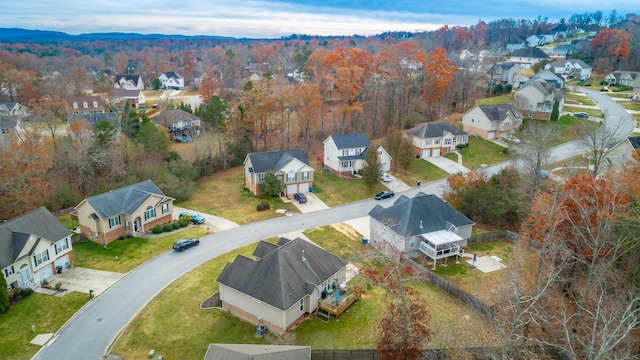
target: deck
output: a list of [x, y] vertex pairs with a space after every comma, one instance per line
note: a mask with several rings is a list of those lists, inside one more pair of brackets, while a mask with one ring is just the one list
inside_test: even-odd
[[360, 299], [360, 295], [356, 293], [352, 292], [351, 293], [343, 295], [337, 302], [335, 296], [325, 299], [320, 299], [318, 303], [318, 308], [334, 316], [338, 316], [346, 310], [352, 304], [356, 301]]

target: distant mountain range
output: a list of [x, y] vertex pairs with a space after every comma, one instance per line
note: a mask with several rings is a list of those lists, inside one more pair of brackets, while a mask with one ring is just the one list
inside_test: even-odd
[[63, 32], [43, 30], [32, 30], [16, 28], [0, 28], [0, 42], [45, 42], [68, 41], [81, 41], [104, 40], [135, 39], [229, 39], [236, 39], [232, 37], [216, 36], [200, 35], [192, 36], [182, 35], [148, 34], [112, 32], [108, 33], [92, 33], [75, 35], [71, 35]]

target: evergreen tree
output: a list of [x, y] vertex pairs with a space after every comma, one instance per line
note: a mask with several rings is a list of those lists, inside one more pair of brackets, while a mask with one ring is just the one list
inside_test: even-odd
[[263, 182], [259, 184], [259, 188], [263, 195], [272, 197], [276, 197], [280, 195], [282, 191], [282, 184], [280, 180], [271, 172], [266, 172]]
[[132, 139], [136, 137], [140, 129], [141, 122], [137, 115], [136, 110], [128, 101], [125, 105], [121, 115], [121, 126], [123, 134], [130, 139]]
[[554, 106], [553, 106], [550, 118], [551, 121], [558, 121], [559, 115], [559, 103], [557, 100], [554, 102]]
[[361, 171], [362, 178], [369, 189], [372, 189], [375, 185], [379, 181], [382, 174], [381, 171], [381, 165], [377, 150], [375, 145], [370, 145], [366, 152], [365, 159], [366, 163]]
[[9, 297], [7, 289], [7, 282], [5, 277], [4, 274], [0, 274], [0, 314], [4, 313], [5, 312], [9, 309]]

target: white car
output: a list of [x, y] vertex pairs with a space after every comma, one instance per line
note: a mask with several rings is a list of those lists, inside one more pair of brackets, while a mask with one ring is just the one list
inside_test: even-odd
[[391, 177], [390, 174], [386, 173], [385, 172], [382, 176], [382, 181], [385, 182], [389, 182], [391, 181]]

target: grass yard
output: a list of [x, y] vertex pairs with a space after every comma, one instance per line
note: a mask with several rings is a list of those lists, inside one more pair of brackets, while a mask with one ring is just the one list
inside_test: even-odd
[[[509, 155], [505, 152], [505, 148], [487, 140], [473, 136], [469, 136], [469, 146], [458, 151], [462, 155], [463, 165], [464, 166], [470, 169], [478, 169], [484, 164], [489, 165], [501, 162], [509, 159]], [[458, 162], [457, 154], [450, 153], [445, 155], [446, 158]]]
[[596, 104], [587, 96], [583, 94], [579, 93], [573, 93], [565, 92], [565, 105], [567, 100], [574, 101], [575, 101], [583, 105], [595, 106]]
[[323, 171], [317, 167], [314, 173], [313, 189], [313, 193], [330, 207], [333, 206], [354, 202], [373, 197], [377, 193], [387, 189], [381, 184], [376, 184], [373, 189], [369, 189], [361, 179], [351, 180], [343, 179], [332, 173]]
[[[198, 179], [196, 185], [196, 190], [189, 200], [175, 205], [222, 217], [240, 224], [245, 224], [280, 216], [282, 215], [275, 213], [275, 209], [286, 209], [295, 212], [299, 212], [293, 203], [284, 204], [280, 198], [256, 197], [247, 190], [243, 189], [244, 183], [244, 166], [238, 166], [225, 171], [217, 172], [212, 175]], [[256, 207], [263, 199], [270, 202], [271, 210], [257, 212]]]
[[506, 94], [498, 96], [497, 96], [476, 100], [476, 105], [498, 104], [507, 104], [511, 102], [510, 94]]
[[424, 183], [439, 180], [448, 177], [449, 174], [445, 171], [425, 160], [420, 158], [413, 158], [407, 171], [400, 169], [391, 173], [398, 178], [407, 184], [413, 186], [416, 180], [420, 180]]
[[116, 240], [105, 247], [92, 241], [87, 240], [73, 244], [73, 254], [75, 266], [122, 273], [125, 273], [154, 257], [172, 249], [173, 243], [181, 238], [200, 237], [209, 233], [205, 227], [195, 226], [168, 233], [166, 235], [153, 238], [138, 238], [134, 237], [123, 240]]
[[[29, 359], [41, 348], [28, 343], [38, 334], [55, 332], [78, 310], [90, 299], [86, 294], [72, 292], [62, 297], [58, 297], [35, 293], [11, 307], [9, 311], [0, 316], [0, 359], [10, 360]], [[31, 330], [31, 325], [35, 325], [35, 333]]]
[[640, 111], [640, 102], [628, 101], [618, 101], [617, 103], [625, 109], [629, 110]]
[[[232, 261], [239, 253], [250, 257], [256, 245], [252, 244], [221, 256], [193, 270], [170, 285], [152, 301], [127, 327], [115, 345], [113, 353], [136, 359], [145, 358], [151, 348], [167, 358], [192, 359], [202, 359], [209, 343], [289, 344], [296, 345], [308, 345], [315, 349], [346, 349], [375, 348], [376, 322], [383, 314], [388, 300], [383, 290], [364, 283], [362, 279], [353, 279], [364, 287], [365, 293], [361, 301], [355, 304], [338, 318], [326, 323], [312, 317], [304, 321], [293, 331], [282, 336], [269, 333], [263, 337], [256, 336], [254, 326], [215, 310], [199, 310], [200, 303], [217, 291], [218, 287], [214, 281], [228, 261]], [[489, 322], [459, 302], [451, 299], [449, 295], [423, 281], [413, 281], [412, 285], [423, 294], [423, 300], [428, 301], [432, 318], [431, 327], [437, 335], [431, 343], [433, 347], [452, 346], [485, 346], [492, 343]], [[318, 244], [344, 258], [357, 259], [363, 246], [357, 233], [348, 226], [343, 224], [307, 230], [304, 234]]]

